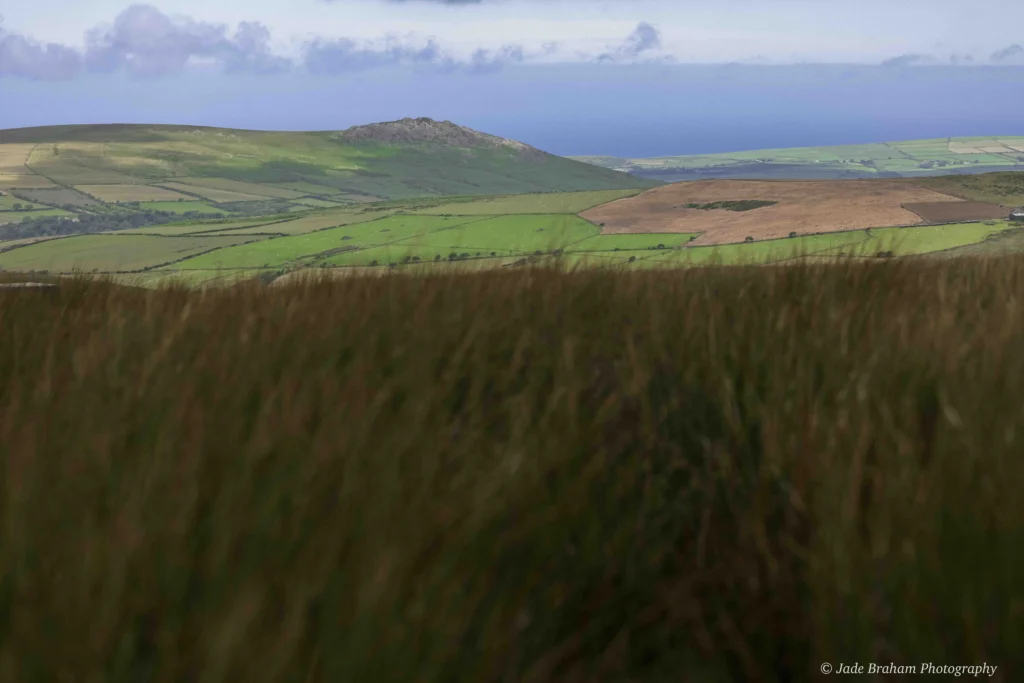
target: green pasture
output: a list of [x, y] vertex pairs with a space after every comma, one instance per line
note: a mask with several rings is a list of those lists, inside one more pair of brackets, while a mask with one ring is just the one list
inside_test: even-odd
[[372, 213], [350, 212], [334, 212], [302, 216], [276, 222], [271, 225], [265, 223], [224, 228], [214, 231], [218, 233], [233, 234], [243, 234], [247, 232], [272, 232], [287, 235], [301, 235], [352, 224], [370, 221], [389, 216], [391, 212]]
[[[34, 203], [33, 202], [15, 197], [8, 194], [0, 195], [0, 212], [21, 211], [28, 211], [48, 208], [43, 205]], [[16, 209], [14, 205], [19, 205], [21, 208]]]
[[455, 204], [446, 204], [417, 210], [417, 213], [428, 214], [492, 215], [519, 214], [575, 214], [598, 205], [638, 194], [643, 190], [635, 189], [581, 192], [538, 193], [497, 197]]
[[403, 241], [392, 244], [366, 248], [334, 254], [322, 260], [323, 264], [334, 266], [365, 266], [410, 263], [434, 264], [472, 258], [505, 259], [519, 257], [516, 253], [506, 250], [496, 250], [482, 251], [478, 249], [433, 247], [429, 246], [413, 246]]
[[804, 257], [835, 257], [839, 256], [874, 257], [881, 252], [891, 251], [895, 257], [936, 252], [977, 243], [1012, 227], [1008, 222], [995, 222], [991, 224], [976, 223], [904, 228], [886, 228], [841, 232], [764, 241], [760, 242], [686, 248], [672, 251], [659, 251], [644, 261], [644, 265], [700, 265], [711, 264], [734, 265], [769, 263]]
[[214, 222], [204, 221], [177, 223], [143, 227], [126, 231], [111, 231], [105, 234], [130, 234], [168, 236], [221, 234], [234, 235], [255, 233], [260, 234], [276, 233], [280, 231], [268, 226], [280, 225], [280, 218], [266, 217], [260, 217], [230, 221], [218, 221]]
[[45, 209], [29, 211], [6, 211], [0, 212], [0, 224], [7, 224], [19, 222], [26, 218], [36, 218], [65, 216], [70, 217], [76, 215], [63, 209], [50, 208], [52, 209]]
[[55, 272], [89, 271], [110, 272], [134, 270], [156, 266], [214, 249], [234, 246], [246, 241], [262, 239], [254, 236], [214, 236], [210, 237], [178, 236], [165, 237], [136, 235], [98, 234], [55, 239], [18, 248], [0, 254], [0, 269], [13, 270], [43, 270]]
[[310, 182], [280, 182], [274, 184], [270, 187], [276, 187], [301, 193], [304, 196], [312, 195], [321, 196], [339, 195], [342, 191], [337, 188], [328, 186], [315, 184]]
[[140, 202], [140, 206], [144, 209], [158, 211], [163, 211], [177, 213], [182, 213], [195, 212], [227, 215], [228, 212], [220, 208], [214, 206], [207, 202], [185, 200], [187, 201], [164, 201]]
[[180, 182], [192, 186], [204, 188], [223, 190], [242, 194], [284, 199], [295, 199], [303, 197], [305, 193], [290, 189], [261, 184], [233, 180], [225, 178], [205, 177], [183, 177], [175, 179]]
[[[879, 172], [896, 173], [918, 176], [925, 174], [929, 176], [960, 172], [975, 167], [991, 168], [1012, 167], [1023, 164], [1024, 153], [1010, 150], [998, 153], [958, 153], [950, 150], [950, 144], [981, 147], [1013, 145], [1024, 147], [1024, 137], [1005, 136], [996, 138], [959, 138], [819, 147], [771, 149], [649, 158], [625, 158], [592, 156], [571, 158], [607, 168], [628, 168], [637, 172], [706, 169], [719, 169], [727, 176], [730, 167], [743, 167], [744, 177], [799, 177], [800, 169], [794, 171], [790, 166], [803, 167], [803, 177], [817, 177], [823, 174], [839, 177], [846, 172], [868, 177]], [[946, 162], [943, 166], [921, 167], [926, 162]]]
[[406, 198], [428, 195], [493, 195], [530, 192], [598, 190], [656, 186], [654, 182], [535, 151], [482, 144], [466, 149], [440, 145], [395, 145], [366, 141], [350, 142], [339, 132], [269, 132], [174, 126], [60, 126], [5, 132], [4, 141], [38, 144], [29, 161], [30, 168], [62, 184], [123, 184], [176, 181], [188, 183], [180, 189], [228, 202], [227, 192], [288, 198], [296, 193], [326, 195], [347, 194], [356, 202], [367, 197]]
[[310, 198], [300, 198], [293, 201], [294, 204], [314, 208], [328, 208], [337, 207], [341, 204], [338, 202], [333, 202], [320, 199]]
[[520, 216], [502, 216], [479, 220], [447, 230], [438, 231], [406, 241], [409, 245], [441, 247], [472, 252], [509, 251], [531, 253], [570, 248], [573, 244], [598, 235], [600, 228], [574, 215], [524, 215]]
[[455, 218], [427, 216], [389, 216], [384, 218], [301, 234], [269, 239], [265, 241], [221, 250], [182, 262], [178, 267], [183, 269], [256, 268], [281, 266], [306, 258], [347, 247], [372, 247], [411, 238], [432, 231], [447, 230], [467, 221], [480, 220], [476, 218]]
[[140, 273], [135, 273], [113, 276], [117, 281], [127, 285], [148, 288], [166, 287], [172, 285], [180, 285], [190, 287], [214, 285], [228, 285], [238, 281], [255, 277], [266, 271], [262, 269], [244, 270], [187, 270], [158, 269]]
[[597, 251], [622, 251], [646, 249], [663, 245], [667, 248], [683, 246], [699, 235], [695, 233], [644, 233], [642, 234], [601, 234], [587, 238], [572, 245], [565, 251], [572, 252]]
[[55, 188], [53, 189], [43, 189], [19, 190], [20, 194], [38, 203], [53, 206], [62, 206], [66, 205], [79, 206], [90, 206], [102, 203], [88, 195], [69, 188]]

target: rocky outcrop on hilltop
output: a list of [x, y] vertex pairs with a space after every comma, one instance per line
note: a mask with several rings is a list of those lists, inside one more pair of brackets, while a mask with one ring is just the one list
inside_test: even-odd
[[333, 136], [336, 139], [347, 142], [370, 141], [396, 145], [421, 143], [460, 148], [476, 148], [480, 147], [507, 148], [523, 153], [543, 154], [543, 152], [523, 143], [480, 132], [448, 121], [438, 121], [425, 117], [418, 118], [404, 118], [398, 121], [384, 122], [352, 127]]

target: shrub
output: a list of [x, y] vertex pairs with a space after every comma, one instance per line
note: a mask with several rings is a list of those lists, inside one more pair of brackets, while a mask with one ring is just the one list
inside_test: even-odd
[[744, 241], [744, 242], [749, 243], [754, 241], [754, 238], [751, 236], [747, 236]]

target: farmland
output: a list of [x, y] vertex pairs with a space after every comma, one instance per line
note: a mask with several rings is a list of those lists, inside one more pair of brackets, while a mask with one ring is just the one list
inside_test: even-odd
[[705, 179], [766, 179], [795, 180], [900, 177], [938, 177], [951, 173], [977, 173], [1024, 168], [1024, 136], [993, 138], [951, 138], [840, 146], [758, 150], [712, 154], [629, 159], [616, 157], [584, 156], [571, 157], [577, 160], [669, 182]]
[[102, 202], [171, 202], [181, 199], [187, 199], [187, 196], [170, 190], [154, 186], [140, 185], [78, 185], [76, 189]]
[[52, 206], [68, 206], [83, 207], [100, 203], [87, 194], [66, 188], [57, 189], [36, 189], [18, 190], [18, 194], [35, 202]]
[[63, 272], [71, 272], [76, 270], [112, 272], [139, 270], [165, 264], [213, 249], [227, 247], [262, 238], [253, 236], [171, 237], [128, 235], [84, 235], [40, 242], [0, 253], [0, 269]]
[[8, 194], [0, 195], [0, 212], [11, 211], [29, 211], [37, 209], [42, 209], [49, 208], [41, 204], [37, 204]]
[[[612, 213], [593, 214], [594, 209], [575, 214], [420, 213], [422, 202], [412, 201], [313, 211], [304, 215], [208, 221], [144, 227], [108, 234], [91, 249], [93, 237], [84, 236], [64, 246], [37, 247], [18, 256], [25, 246], [11, 250], [0, 263], [2, 269], [91, 270], [126, 270], [158, 266], [165, 275], [147, 277], [147, 281], [169, 280], [175, 271], [191, 282], [212, 281], [234, 274], [272, 271], [276, 274], [313, 267], [346, 269], [442, 263], [474, 263], [474, 268], [496, 268], [514, 263], [560, 262], [564, 265], [615, 266], [638, 268], [712, 264], [772, 263], [804, 257], [829, 258], [844, 256], [906, 256], [951, 250], [985, 242], [1011, 228], [1006, 220], [977, 221], [958, 224], [895, 228], [884, 224], [861, 228], [826, 223], [828, 201], [844, 201], [847, 207], [865, 205], [872, 215], [903, 221], [906, 213], [921, 223], [921, 218], [899, 207], [906, 196], [929, 197], [938, 193], [885, 183], [840, 184], [851, 194], [844, 198], [832, 184], [827, 186], [833, 196], [819, 195], [810, 200], [804, 187], [771, 184], [779, 204], [738, 212], [725, 209], [687, 209], [684, 204], [694, 195], [656, 201], [687, 217], [671, 225], [675, 232], [623, 230]], [[707, 228], [707, 220], [723, 213], [734, 220], [779, 208], [790, 208], [790, 218], [778, 226], [794, 226], [793, 210], [809, 211], [819, 230], [789, 238], [782, 227], [774, 228], [765, 220], [751, 242], [735, 238], [730, 243], [722, 242], [730, 223], [721, 223], [718, 235]], [[624, 204], [647, 199], [640, 207], [651, 207], [651, 197], [673, 189], [672, 185], [637, 197], [617, 199], [595, 210], [621, 212]], [[728, 196], [732, 191], [713, 184], [710, 192], [699, 183], [679, 187], [703, 198]], [[174, 241], [159, 242], [156, 238], [224, 239], [201, 242], [209, 248], [181, 252]], [[435, 206], [460, 207], [462, 211], [491, 210], [490, 201], [442, 202]], [[515, 208], [533, 206], [539, 196], [527, 196], [518, 205], [506, 196], [493, 201]], [[560, 199], [562, 207], [589, 204], [594, 195], [574, 199], [570, 194]], [[124, 264], [135, 247], [143, 250], [138, 263]], [[952, 196], [937, 195], [948, 200], [934, 205], [967, 203]], [[49, 258], [50, 249], [55, 251], [48, 268], [40, 265], [41, 253]], [[868, 222], [849, 210], [844, 220]], [[155, 239], [139, 242], [126, 239], [147, 236]], [[72, 258], [65, 258], [64, 251], [74, 246]], [[666, 225], [666, 220], [648, 224], [653, 228]], [[218, 273], [222, 275], [198, 277], [196, 273]], [[604, 228], [594, 222], [598, 219], [608, 220]], [[160, 257], [161, 246], [169, 251]]]
[[418, 209], [415, 213], [432, 214], [479, 215], [532, 214], [575, 214], [597, 205], [638, 194], [641, 190], [610, 190], [609, 191], [558, 193], [526, 194], [491, 198], [452, 204], [446, 204]]
[[141, 208], [159, 211], [166, 211], [176, 213], [184, 213], [195, 212], [207, 214], [227, 214], [228, 212], [207, 202], [190, 200], [184, 201], [148, 201], [140, 202]]
[[[758, 240], [785, 237], [792, 232], [799, 234], [855, 230], [863, 228], [918, 224], [925, 222], [921, 217], [905, 208], [905, 204], [917, 203], [962, 202], [959, 198], [922, 188], [906, 180], [802, 181], [759, 181], [714, 180], [671, 184], [632, 197], [605, 204], [580, 213], [584, 218], [603, 225], [607, 233], [684, 232], [703, 233], [693, 246], [744, 241], [748, 237]], [[771, 200], [776, 204], [741, 212], [688, 208], [687, 204], [701, 204], [737, 200]], [[986, 211], [981, 215], [966, 215], [961, 219], [989, 218], [993, 215]], [[1000, 210], [995, 215], [1005, 216], [1007, 212]]]
[[21, 189], [37, 189], [54, 188], [55, 186], [51, 181], [42, 176], [34, 174], [15, 174], [0, 172], [0, 190]]
[[[391, 131], [405, 129], [411, 122], [400, 121], [377, 125], [368, 136], [363, 126], [345, 131], [309, 132], [248, 131], [185, 126], [112, 125], [43, 127], [0, 131], [0, 178], [38, 176], [67, 186], [130, 185], [159, 187], [217, 202], [253, 201], [266, 198], [291, 199], [333, 196], [350, 203], [434, 195], [484, 195], [561, 190], [596, 190], [652, 187], [659, 183], [553, 156], [529, 147], [442, 122], [416, 123], [424, 138], [399, 144], [387, 142]], [[447, 142], [451, 130], [463, 148]]]
[[[0, 269], [115, 272], [160, 268], [147, 282], [167, 281], [176, 271], [190, 282], [227, 281], [217, 273], [281, 275], [312, 267], [358, 272], [427, 262], [472, 270], [549, 262], [639, 268], [711, 263], [769, 263], [805, 255], [830, 259], [855, 242], [866, 255], [944, 252], [992, 242], [1005, 227], [1006, 204], [1024, 196], [1020, 173], [844, 181], [707, 181], [665, 185], [546, 155], [538, 150], [442, 122], [404, 120], [332, 133], [278, 133], [165, 126], [87, 126], [3, 131], [3, 178], [52, 179], [66, 186], [15, 189], [22, 201], [45, 209], [15, 212], [10, 196], [0, 206], [0, 222], [20, 222], [23, 217], [78, 216], [79, 222], [36, 221], [6, 228], [7, 240], [25, 238], [6, 252]], [[832, 150], [837, 159], [864, 152], [876, 163], [906, 164], [913, 155], [938, 161], [943, 154], [995, 156], [1012, 154], [1014, 139], [971, 147], [931, 141]], [[74, 231], [96, 233], [64, 244], [30, 244], [32, 236], [62, 236]], [[889, 230], [904, 226], [962, 222], [892, 235], [902, 246], [890, 248]], [[220, 214], [229, 220], [180, 220], [172, 214]], [[807, 160], [817, 152], [805, 149], [779, 158]], [[760, 158], [753, 152], [741, 155], [745, 164]]]
[[18, 222], [26, 218], [57, 217], [73, 217], [74, 214], [62, 209], [40, 209], [42, 210], [22, 211], [0, 211], [0, 224], [6, 224]]
[[161, 186], [169, 189], [194, 195], [220, 203], [223, 202], [232, 202], [260, 200], [266, 198], [260, 195], [246, 194], [233, 191], [210, 187], [206, 187], [175, 182], [165, 182]]

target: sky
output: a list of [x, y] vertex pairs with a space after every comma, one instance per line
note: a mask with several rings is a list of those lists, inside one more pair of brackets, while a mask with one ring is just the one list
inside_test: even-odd
[[1024, 36], [1024, 4], [1013, 0], [595, 0], [172, 0], [136, 5], [116, 0], [34, 0], [4, 4], [0, 12], [0, 128], [63, 123], [152, 122], [288, 129], [334, 129], [405, 116], [434, 116], [524, 141], [556, 153], [646, 156], [818, 144], [839, 144], [924, 137], [1024, 134]]

